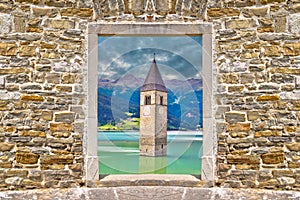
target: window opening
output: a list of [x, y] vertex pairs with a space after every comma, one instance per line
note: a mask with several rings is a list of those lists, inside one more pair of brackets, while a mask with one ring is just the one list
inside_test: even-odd
[[151, 96], [145, 96], [145, 105], [151, 105]]
[[[147, 36], [149, 35], [158, 36], [164, 35], [164, 39], [169, 38], [164, 34], [169, 34], [171, 35], [177, 32], [174, 30], [182, 30], [185, 32], [181, 35], [185, 37], [187, 33], [193, 36], [203, 36], [203, 41], [206, 41], [198, 48], [205, 50], [202, 57], [206, 60], [201, 62], [204, 69], [200, 70], [200, 73], [195, 73], [201, 76], [202, 74], [205, 82], [202, 84], [203, 88], [203, 94], [207, 95], [203, 99], [205, 105], [202, 120], [203, 120], [202, 124], [197, 125], [198, 128], [203, 126], [203, 139], [204, 141], [202, 161], [202, 179], [210, 180], [214, 180], [215, 158], [215, 143], [214, 138], [216, 138], [213, 127], [212, 102], [213, 98], [212, 93], [212, 58], [212, 26], [209, 24], [177, 25], [179, 24], [155, 24], [148, 29], [147, 25], [132, 24], [116, 24], [112, 26], [104, 24], [89, 24], [88, 57], [88, 117], [87, 128], [84, 135], [86, 148], [85, 153], [85, 168], [87, 180], [94, 180], [99, 169], [99, 161], [100, 157], [97, 156], [98, 147], [94, 145], [99, 137], [99, 134], [93, 134], [97, 128], [97, 115], [95, 115], [98, 111], [98, 115], [109, 116], [108, 113], [103, 113], [103, 109], [99, 114], [99, 110], [94, 110], [97, 99], [105, 97], [106, 96], [97, 96], [97, 81], [97, 72], [100, 55], [103, 55], [100, 52], [98, 35], [100, 33], [106, 36], [113, 35], [117, 35], [117, 37], [122, 37], [122, 30], [126, 36], [140, 37]], [[113, 118], [109, 120], [110, 124], [110, 128], [114, 129], [114, 126], [120, 123]], [[183, 116], [187, 118], [192, 118], [195, 116], [190, 112], [182, 112]], [[180, 102], [184, 99], [176, 97], [176, 93], [174, 93], [174, 102]], [[188, 74], [196, 74], [186, 69], [183, 76], [188, 76]], [[125, 116], [131, 116], [132, 112], [126, 112]], [[130, 122], [138, 122], [138, 119], [131, 119]], [[132, 51], [127, 49], [124, 53], [124, 55]], [[191, 86], [194, 79], [186, 79], [190, 81]], [[199, 109], [199, 107], [190, 105], [190, 107]], [[130, 31], [136, 28], [141, 31]], [[159, 103], [161, 104], [164, 102], [159, 99]], [[121, 102], [117, 104], [121, 107]], [[110, 111], [115, 112], [119, 109]], [[152, 111], [146, 111], [152, 114]], [[139, 61], [140, 57], [135, 60]], [[98, 43], [98, 47], [94, 45]], [[156, 60], [160, 60], [158, 56]], [[130, 66], [125, 63], [125, 66]], [[134, 45], [134, 43], [130, 43], [129, 44]], [[175, 35], [175, 37], [181, 34]], [[165, 101], [167, 99], [161, 99]], [[163, 149], [164, 145], [161, 146]], [[134, 34], [139, 33], [139, 35]], [[138, 65], [142, 64], [136, 63]]]
[[160, 96], [160, 105], [163, 105], [163, 96]]

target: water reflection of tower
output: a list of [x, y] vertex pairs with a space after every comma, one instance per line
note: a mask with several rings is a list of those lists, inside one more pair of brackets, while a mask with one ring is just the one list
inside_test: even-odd
[[142, 87], [140, 91], [140, 142], [139, 140], [140, 148], [140, 155], [145, 156], [162, 156], [166, 155], [167, 151], [167, 90], [165, 86], [154, 57], [151, 67], [149, 71]]

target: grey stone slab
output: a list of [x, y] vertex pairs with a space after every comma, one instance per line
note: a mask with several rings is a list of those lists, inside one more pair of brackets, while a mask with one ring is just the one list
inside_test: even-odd
[[140, 186], [136, 187], [119, 187], [115, 189], [116, 192], [119, 200], [144, 200], [148, 199], [155, 200], [173, 200], [182, 199], [182, 196], [184, 192], [184, 189], [179, 187], [158, 187], [160, 186], [152, 187], [144, 187]]
[[205, 200], [214, 200], [214, 191], [204, 188], [187, 188], [182, 199], [183, 200], [194, 200], [198, 199]]
[[88, 28], [88, 33], [93, 34], [125, 34], [123, 35], [130, 34], [138, 34], [142, 35], [157, 34], [171, 35], [186, 34], [204, 34], [212, 32], [212, 25], [209, 23], [153, 23], [136, 23], [132, 24], [132, 23], [125, 24], [119, 23], [121, 24], [106, 23], [102, 24], [98, 23], [91, 23]]
[[139, 186], [196, 186], [199, 184], [200, 180], [195, 177], [191, 175], [185, 175], [165, 174], [142, 174], [138, 175], [109, 175], [99, 181], [105, 186], [134, 186], [132, 185]]
[[92, 188], [94, 189], [89, 189], [87, 192], [87, 194], [88, 200], [117, 200], [118, 198], [115, 193], [113, 188], [100, 188], [102, 189], [96, 188]]

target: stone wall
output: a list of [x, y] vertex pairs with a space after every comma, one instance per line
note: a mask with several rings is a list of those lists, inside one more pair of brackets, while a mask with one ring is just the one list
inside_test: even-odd
[[86, 114], [85, 110], [87, 91], [84, 87], [87, 67], [87, 26], [89, 22], [133, 22], [146, 21], [150, 23], [161, 22], [169, 22], [183, 23], [190, 21], [199, 22], [204, 21], [214, 23], [214, 60], [217, 90], [215, 95], [216, 119], [218, 137], [216, 186], [300, 190], [300, 129], [299, 125], [300, 95], [300, 1], [296, 0], [160, 0], [152, 1], [128, 0], [0, 0], [0, 7], [0, 171], [0, 190], [17, 189], [78, 187], [85, 185], [84, 168], [83, 139]]

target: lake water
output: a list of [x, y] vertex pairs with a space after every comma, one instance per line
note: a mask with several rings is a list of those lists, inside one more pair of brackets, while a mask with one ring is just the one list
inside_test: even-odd
[[167, 157], [148, 157], [139, 155], [139, 132], [124, 132], [108, 132], [98, 132], [98, 146], [99, 170], [101, 175], [112, 174], [137, 174], [141, 173], [143, 174], [147, 173], [164, 174], [187, 174], [200, 175], [201, 171], [202, 141], [202, 132], [198, 131], [168, 131]]

